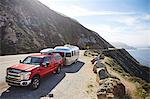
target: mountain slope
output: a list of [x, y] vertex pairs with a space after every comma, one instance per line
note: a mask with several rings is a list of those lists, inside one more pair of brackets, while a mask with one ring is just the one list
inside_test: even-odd
[[37, 52], [42, 49], [48, 47], [53, 47], [57, 45], [62, 45], [67, 43], [75, 45], [77, 45], [81, 48], [85, 48], [88, 44], [91, 48], [105, 48], [112, 47], [111, 45], [96, 33], [86, 28], [76, 21], [68, 17], [64, 16], [61, 15], [57, 13], [45, 6], [43, 4], [36, 0], [1, 0], [0, 3], [0, 32], [1, 44], [0, 53], [1, 55], [10, 54], [24, 53], [31, 52]]
[[111, 43], [114, 47], [118, 48], [131, 49], [135, 49], [137, 48], [133, 47], [121, 42], [111, 42]]
[[150, 81], [149, 77], [150, 73], [149, 70], [150, 72], [150, 68], [142, 65], [135, 59], [124, 49], [115, 49], [113, 50], [109, 50], [103, 51], [103, 53], [104, 55], [112, 58], [113, 59], [122, 67], [124, 71], [128, 73], [132, 76], [138, 77], [141, 78], [149, 83]]

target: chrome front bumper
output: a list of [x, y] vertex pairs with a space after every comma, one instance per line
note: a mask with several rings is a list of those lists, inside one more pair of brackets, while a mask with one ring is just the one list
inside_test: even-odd
[[28, 86], [31, 82], [31, 80], [20, 80], [10, 79], [6, 77], [6, 81], [9, 85], [20, 86]]

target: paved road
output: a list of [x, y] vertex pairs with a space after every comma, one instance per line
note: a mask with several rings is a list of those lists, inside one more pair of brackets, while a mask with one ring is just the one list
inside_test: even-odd
[[96, 90], [94, 86], [90, 86], [93, 85], [97, 86], [96, 83], [95, 79], [96, 79], [94, 74], [92, 71], [92, 67], [90, 62], [90, 58], [82, 56], [84, 51], [80, 51], [80, 55], [79, 60], [76, 64], [72, 64], [71, 66], [64, 67], [61, 72], [60, 74], [52, 74], [42, 79], [40, 87], [37, 90], [33, 91], [31, 90], [27, 87], [11, 87], [6, 84], [5, 81], [6, 68], [14, 64], [16, 64], [19, 62], [20, 58], [21, 60], [30, 54], [16, 55], [4, 56], [0, 56], [0, 99], [2, 98], [7, 99], [40, 99], [38, 98], [46, 99], [52, 96], [52, 99], [95, 99], [96, 96], [95, 95]]

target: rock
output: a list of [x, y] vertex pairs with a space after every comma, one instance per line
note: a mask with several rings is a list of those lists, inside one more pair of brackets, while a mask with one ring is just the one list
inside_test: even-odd
[[99, 93], [99, 95], [97, 95], [97, 98], [100, 99], [106, 99], [106, 94]]
[[114, 97], [113, 93], [107, 93], [107, 99], [114, 99]]
[[98, 91], [97, 92], [97, 98], [100, 99], [124, 99], [125, 95], [125, 87], [121, 82], [120, 80], [112, 78], [107, 78], [101, 81], [102, 82], [100, 86], [99, 87]]
[[109, 77], [109, 73], [107, 72], [106, 68], [98, 68], [97, 71], [97, 75], [101, 81], [101, 79], [104, 79]]
[[97, 56], [95, 58], [91, 60], [91, 63], [94, 64], [94, 63], [99, 61], [105, 58], [106, 57], [102, 54], [95, 53], [93, 50], [93, 52], [87, 51], [88, 52], [93, 56]]
[[[93, 71], [94, 73], [97, 73], [97, 70], [98, 68], [105, 68], [105, 70], [107, 71], [105, 64], [102, 63], [102, 61], [104, 59], [104, 56], [102, 54], [99, 54], [98, 56], [91, 60], [91, 63], [95, 65], [93, 66]], [[95, 63], [95, 64], [94, 63]]]
[[105, 64], [101, 63], [97, 64], [99, 63], [96, 62], [93, 67], [93, 72], [96, 73], [97, 73], [97, 69], [100, 68], [105, 68], [105, 69], [107, 72]]
[[125, 94], [125, 87], [122, 83], [118, 83], [114, 88], [114, 93], [113, 91], [114, 96], [119, 98], [122, 99], [124, 98]]

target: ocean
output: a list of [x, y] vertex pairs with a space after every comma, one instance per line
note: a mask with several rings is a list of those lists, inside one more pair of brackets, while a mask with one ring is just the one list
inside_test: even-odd
[[143, 65], [150, 67], [150, 48], [137, 48], [139, 49], [131, 50], [127, 50], [130, 54], [131, 55], [138, 61]]

